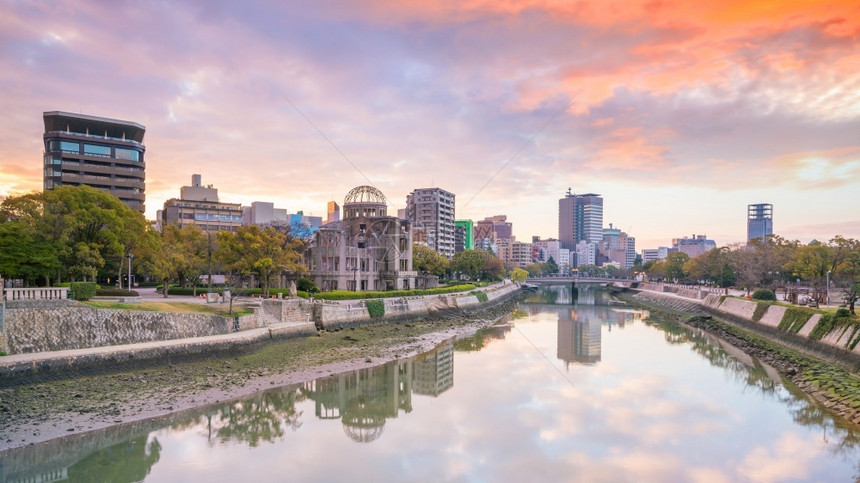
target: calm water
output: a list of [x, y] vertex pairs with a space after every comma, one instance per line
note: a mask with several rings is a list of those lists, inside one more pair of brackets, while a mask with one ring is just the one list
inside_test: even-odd
[[854, 481], [860, 472], [860, 433], [842, 427], [767, 367], [706, 334], [650, 319], [647, 313], [615, 305], [603, 293], [581, 290], [574, 296], [565, 288], [558, 287], [535, 295], [516, 312], [508, 324], [483, 330], [474, 336], [444, 343], [433, 351], [417, 357], [256, 394], [245, 399], [205, 407], [155, 420], [121, 426], [2, 455], [1, 481], [49, 481], [66, 479], [85, 481], [399, 481], [735, 481]]

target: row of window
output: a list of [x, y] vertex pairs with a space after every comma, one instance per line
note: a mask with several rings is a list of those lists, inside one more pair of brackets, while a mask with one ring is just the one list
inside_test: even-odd
[[234, 215], [211, 213], [181, 213], [180, 219], [185, 219], [199, 221], [209, 221], [232, 222], [242, 222], [242, 215]]
[[109, 157], [125, 160], [134, 161], [139, 161], [140, 152], [136, 150], [114, 147], [67, 141], [63, 141], [51, 140], [48, 145], [48, 151], [60, 151], [65, 153], [82, 154], [94, 156]]

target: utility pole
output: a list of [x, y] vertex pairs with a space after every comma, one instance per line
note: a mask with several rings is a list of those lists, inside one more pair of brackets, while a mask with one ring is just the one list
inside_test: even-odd
[[212, 251], [211, 236], [211, 232], [207, 231], [208, 245], [208, 285], [207, 289], [208, 293], [212, 293]]

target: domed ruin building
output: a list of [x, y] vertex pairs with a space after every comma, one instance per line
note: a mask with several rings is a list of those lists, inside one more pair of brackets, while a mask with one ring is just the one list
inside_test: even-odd
[[428, 285], [435, 285], [435, 278], [419, 277], [412, 267], [412, 233], [410, 221], [387, 215], [387, 200], [382, 192], [371, 186], [357, 186], [346, 195], [342, 209], [342, 220], [323, 225], [315, 235], [306, 254], [306, 260], [311, 278], [321, 290], [373, 291], [424, 288]]

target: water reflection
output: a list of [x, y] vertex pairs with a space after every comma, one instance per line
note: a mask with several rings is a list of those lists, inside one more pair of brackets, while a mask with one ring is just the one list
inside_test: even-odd
[[526, 299], [525, 303], [536, 304], [569, 305], [587, 306], [598, 305], [609, 305], [612, 300], [611, 295], [603, 289], [600, 284], [586, 283], [582, 283], [575, 285], [568, 283], [566, 284], [551, 284], [541, 285], [539, 290], [533, 293]]
[[648, 319], [646, 323], [663, 331], [667, 343], [687, 345], [696, 353], [705, 359], [713, 366], [722, 368], [738, 382], [765, 395], [776, 399], [787, 408], [793, 420], [801, 426], [819, 428], [823, 443], [835, 454], [849, 454], [860, 448], [860, 432], [842, 420], [837, 420], [823, 407], [809, 398], [805, 393], [771, 366], [703, 330], [686, 327], [671, 321]]
[[[7, 452], [0, 456], [0, 481], [48, 481], [70, 479], [102, 481], [177, 480], [186, 475], [230, 481], [252, 475], [261, 480], [278, 480], [278, 473], [264, 474], [266, 467], [300, 479], [525, 480], [528, 474], [516, 470], [540, 465], [545, 480], [564, 480], [576, 473], [582, 480], [631, 481], [845, 480], [860, 453], [860, 435], [807, 397], [767, 365], [703, 331], [649, 317], [648, 313], [618, 306], [596, 291], [582, 290], [578, 297], [593, 303], [569, 305], [572, 295], [561, 288], [539, 292], [530, 302], [521, 305], [510, 323], [486, 328], [469, 337], [447, 341], [432, 352], [370, 368], [354, 370], [152, 420], [136, 422]], [[558, 358], [577, 375], [574, 388], [545, 367], [559, 362], [535, 355], [534, 348], [550, 355], [555, 344]], [[458, 385], [454, 388], [454, 361], [458, 364]], [[310, 473], [302, 473], [294, 465], [297, 460]]]
[[355, 441], [364, 443], [375, 441], [382, 435], [387, 419], [397, 417], [400, 412], [410, 413], [412, 409], [412, 393], [436, 397], [453, 386], [453, 341], [447, 341], [433, 351], [414, 358], [396, 361], [372, 368], [350, 371], [306, 383], [301, 390], [304, 396], [315, 402], [315, 415], [321, 419], [341, 419], [345, 434]]
[[[597, 284], [583, 284], [573, 288], [570, 284], [544, 286], [525, 301], [523, 306], [529, 315], [536, 315], [540, 313], [553, 312], [558, 315], [557, 334], [557, 358], [565, 362], [565, 367], [569, 369], [570, 364], [578, 364], [593, 365], [601, 361], [602, 326], [606, 325], [609, 332], [615, 327], [622, 329], [634, 320], [641, 320], [643, 316], [647, 318], [647, 312], [620, 308], [607, 292], [601, 290]], [[572, 301], [576, 302], [575, 306], [570, 305]]]

